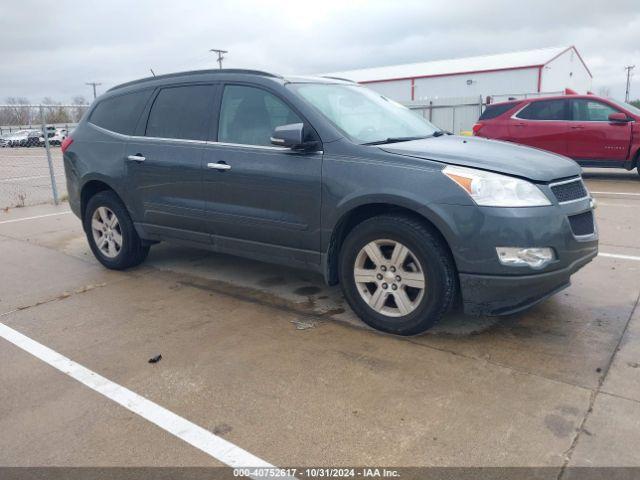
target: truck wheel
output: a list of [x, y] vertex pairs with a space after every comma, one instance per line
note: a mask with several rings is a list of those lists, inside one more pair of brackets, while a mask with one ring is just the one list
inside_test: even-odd
[[386, 214], [368, 219], [358, 225], [349, 233], [340, 250], [339, 271], [341, 286], [349, 305], [362, 320], [375, 329], [399, 335], [414, 335], [425, 331], [435, 325], [454, 302], [457, 285], [457, 274], [451, 255], [441, 239], [424, 223], [410, 216]]
[[110, 269], [121, 270], [138, 265], [148, 256], [149, 246], [143, 244], [136, 231], [130, 216], [125, 206], [116, 194], [111, 191], [102, 191], [90, 198], [85, 211], [83, 225], [91, 250], [100, 263]]

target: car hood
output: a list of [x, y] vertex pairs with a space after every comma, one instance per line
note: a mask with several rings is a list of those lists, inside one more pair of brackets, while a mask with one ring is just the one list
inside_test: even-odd
[[557, 179], [581, 174], [581, 168], [575, 162], [568, 158], [541, 150], [510, 143], [473, 137], [464, 137], [449, 135], [397, 143], [380, 146], [382, 150], [390, 153], [435, 161], [443, 163], [483, 169], [525, 178], [533, 181], [546, 182]]

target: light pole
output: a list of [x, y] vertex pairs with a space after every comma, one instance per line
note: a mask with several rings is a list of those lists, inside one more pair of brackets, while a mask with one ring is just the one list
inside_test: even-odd
[[625, 67], [625, 69], [627, 72], [626, 86], [625, 101], [627, 104], [630, 100], [630, 80], [632, 75], [632, 71], [635, 67], [635, 65], [630, 65]]
[[217, 59], [218, 65], [219, 63], [219, 68], [222, 69], [222, 62], [225, 57], [222, 55], [228, 53], [228, 51], [219, 49], [210, 49], [210, 52], [214, 52], [217, 53], [218, 58]]
[[96, 87], [101, 85], [101, 83], [95, 82], [86, 82], [86, 85], [91, 86], [92, 86], [93, 90], [93, 95], [94, 101], [96, 98]]

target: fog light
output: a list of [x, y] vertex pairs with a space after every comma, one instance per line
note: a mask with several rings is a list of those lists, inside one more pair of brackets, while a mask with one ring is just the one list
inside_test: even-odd
[[552, 248], [530, 248], [508, 247], [497, 247], [496, 249], [499, 260], [503, 265], [510, 266], [528, 266], [535, 269], [539, 269], [544, 267], [554, 259], [554, 252]]

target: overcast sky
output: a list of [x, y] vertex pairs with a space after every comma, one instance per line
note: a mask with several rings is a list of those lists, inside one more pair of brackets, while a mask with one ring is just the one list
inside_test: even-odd
[[638, 64], [632, 84], [632, 98], [640, 98], [640, 0], [570, 0], [378, 1], [280, 1], [148, 0], [126, 1], [118, 0], [41, 2], [29, 0], [2, 0], [0, 19], [0, 103], [10, 96], [25, 96], [35, 103], [48, 96], [66, 102], [76, 95], [92, 96], [86, 81], [102, 81], [99, 92], [119, 83], [150, 75], [149, 67], [159, 74], [183, 70], [216, 67], [214, 54], [207, 52], [211, 47], [230, 50], [223, 66], [262, 69], [284, 74], [297, 73], [303, 74], [451, 58], [554, 46], [575, 45], [594, 75], [593, 88], [595, 92], [608, 87], [613, 97], [624, 98], [625, 65]]

